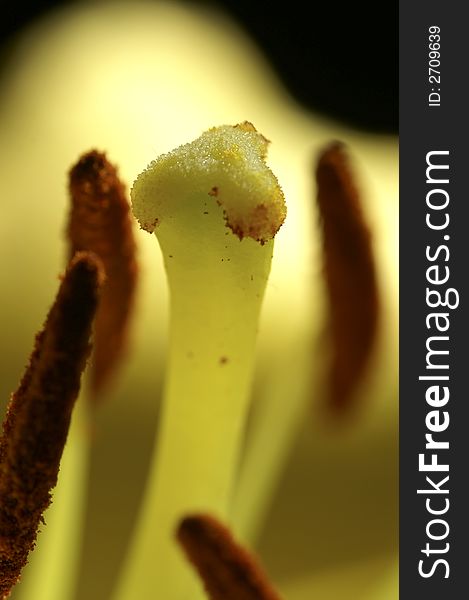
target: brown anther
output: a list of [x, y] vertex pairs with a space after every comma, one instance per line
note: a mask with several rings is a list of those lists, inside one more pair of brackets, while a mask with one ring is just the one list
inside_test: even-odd
[[73, 407], [79, 392], [81, 375], [90, 351], [89, 339], [104, 275], [100, 260], [90, 253], [80, 253], [72, 261], [63, 279], [55, 302], [49, 313], [43, 330], [37, 335], [34, 349], [29, 364], [18, 389], [11, 397], [0, 441], [0, 598], [7, 598], [27, 561], [28, 554], [34, 548], [38, 528], [51, 501], [51, 490], [56, 486], [60, 461], [67, 436]]
[[70, 173], [71, 212], [68, 228], [71, 257], [77, 251], [91, 251], [98, 255], [103, 262], [106, 274], [106, 280], [97, 314], [94, 331], [94, 349], [92, 361], [91, 386], [95, 396], [107, 386], [126, 349], [129, 319], [133, 309], [137, 279], [136, 247], [131, 223], [129, 203], [124, 186], [119, 179], [115, 167], [109, 163], [105, 155], [94, 150], [81, 157]]
[[341, 411], [348, 408], [354, 392], [364, 373], [371, 354], [377, 331], [379, 300], [370, 232], [362, 212], [360, 197], [355, 185], [344, 144], [335, 142], [325, 149], [319, 157], [316, 174], [317, 184], [317, 196], [323, 235], [324, 274], [327, 288], [330, 319], [329, 328], [332, 341], [332, 357], [329, 373], [331, 408]]
[[210, 515], [197, 514], [185, 517], [181, 522], [177, 531], [177, 537], [187, 556], [198, 572], [205, 586], [207, 592], [211, 600], [280, 600], [280, 597], [271, 585], [254, 558], [242, 547], [235, 542], [229, 530], [223, 525]]

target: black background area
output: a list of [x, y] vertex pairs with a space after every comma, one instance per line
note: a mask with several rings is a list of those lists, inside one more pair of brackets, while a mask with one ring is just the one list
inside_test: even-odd
[[[267, 56], [291, 94], [304, 105], [357, 128], [380, 132], [396, 133], [398, 125], [397, 95], [398, 91], [398, 4], [387, 0], [375, 4], [372, 10], [367, 4], [327, 2], [302, 2], [291, 0], [282, 3], [229, 0], [186, 0], [187, 4], [209, 5], [225, 9], [254, 39]], [[14, 33], [34, 19], [55, 6], [67, 4], [56, 0], [41, 0], [36, 2], [15, 2], [9, 5], [9, 12], [4, 11], [0, 23], [0, 38], [5, 42], [1, 56], [4, 60], [8, 52], [8, 41]]]

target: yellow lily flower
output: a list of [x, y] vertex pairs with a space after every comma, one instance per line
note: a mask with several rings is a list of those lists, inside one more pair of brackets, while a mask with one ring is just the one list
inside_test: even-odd
[[[0, 179], [5, 193], [0, 215], [0, 263], [4, 293], [0, 320], [4, 342], [0, 372], [0, 397], [6, 401], [18, 382], [34, 333], [40, 326], [54, 293], [56, 275], [63, 269], [66, 252], [63, 236], [68, 212], [65, 175], [85, 149], [98, 147], [106, 152], [128, 186], [155, 157], [195, 138], [213, 125], [251, 121], [270, 141], [268, 164], [282, 185], [289, 215], [276, 237], [275, 252], [261, 316], [253, 393], [257, 412], [252, 413], [230, 521], [235, 537], [256, 550], [283, 597], [293, 600], [360, 598], [378, 600], [397, 598], [397, 142], [393, 137], [359, 133], [296, 106], [256, 49], [225, 16], [173, 3], [154, 2], [76, 4], [39, 22], [17, 38], [1, 81]], [[79, 401], [52, 508], [44, 515], [47, 524], [13, 597], [23, 600], [111, 599], [119, 583], [146, 484], [166, 366], [169, 299], [163, 263], [151, 236], [135, 231], [142, 275], [128, 357], [107, 399], [92, 415], [92, 428], [84, 403]], [[350, 422], [327, 421], [319, 408], [326, 402], [328, 350], [324, 332], [328, 312], [327, 295], [322, 274], [322, 244], [313, 167], [320, 152], [335, 138], [344, 141], [354, 159], [365, 219], [371, 229], [380, 298], [379, 330], [373, 356], [355, 393], [358, 412]], [[145, 597], [159, 597], [157, 588], [149, 587]]]

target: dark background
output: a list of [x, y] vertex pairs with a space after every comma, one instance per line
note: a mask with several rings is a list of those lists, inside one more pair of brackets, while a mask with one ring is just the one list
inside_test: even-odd
[[[212, 5], [225, 8], [257, 42], [266, 54], [291, 93], [304, 105], [358, 128], [381, 132], [397, 133], [398, 119], [398, 4], [389, 0], [383, 0], [373, 13], [368, 6], [356, 3], [318, 2], [301, 2], [294, 0], [280, 3], [237, 0], [186, 0], [187, 3]], [[65, 1], [41, 0], [33, 3], [15, 2], [9, 6], [9, 12], [4, 11], [0, 23], [0, 41], [4, 42], [0, 58], [5, 59], [8, 52], [8, 41], [14, 33], [33, 19]]]

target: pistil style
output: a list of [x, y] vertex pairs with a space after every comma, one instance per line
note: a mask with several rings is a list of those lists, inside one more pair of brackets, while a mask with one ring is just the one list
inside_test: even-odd
[[162, 250], [170, 288], [171, 312], [169, 360], [161, 425], [150, 479], [134, 542], [117, 596], [121, 600], [143, 597], [152, 586], [163, 598], [199, 598], [200, 588], [177, 551], [172, 534], [182, 515], [202, 510], [212, 512], [224, 518], [229, 513], [250, 396], [259, 316], [273, 251], [273, 237], [286, 217], [283, 196], [276, 179], [265, 163], [267, 141], [247, 122], [235, 127], [227, 126], [211, 129], [195, 141], [161, 157], [137, 178], [131, 193], [134, 212], [144, 228], [155, 232]]

